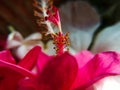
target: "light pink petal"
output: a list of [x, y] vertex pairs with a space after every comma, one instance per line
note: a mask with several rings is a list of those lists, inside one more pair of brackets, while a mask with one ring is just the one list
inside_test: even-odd
[[9, 50], [3, 50], [5, 51], [1, 51], [0, 54], [0, 59], [4, 61], [11, 62], [9, 63], [14, 63], [15, 64], [16, 63], [14, 59]]
[[39, 46], [35, 46], [37, 47], [32, 48], [27, 54], [20, 62], [18, 65], [25, 68], [29, 70], [31, 70], [36, 63], [38, 59], [38, 57], [40, 53], [41, 48]]
[[76, 61], [77, 59], [78, 67], [81, 68], [91, 60], [94, 56], [92, 53], [86, 50], [81, 52], [80, 52], [75, 55]]
[[75, 58], [69, 54], [67, 53], [65, 53], [59, 56], [56, 56], [49, 61], [46, 65], [43, 70], [40, 74], [39, 78], [38, 79], [39, 88], [42, 90], [69, 90], [76, 77], [78, 69], [78, 66]]
[[106, 77], [107, 76], [115, 75], [120, 74], [120, 54], [113, 52], [104, 52], [99, 54], [98, 54], [94, 56], [94, 58], [89, 61], [85, 66], [80, 69], [79, 70], [78, 74], [79, 78], [77, 78], [75, 84], [74, 82], [74, 87], [78, 87], [78, 86], [80, 87], [75, 90], [83, 90], [94, 83], [95, 82], [102, 78]]

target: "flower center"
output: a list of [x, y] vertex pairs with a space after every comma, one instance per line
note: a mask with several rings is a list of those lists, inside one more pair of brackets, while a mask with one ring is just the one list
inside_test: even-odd
[[[49, 32], [49, 35], [50, 33], [53, 39], [53, 43], [55, 46], [56, 54], [59, 55], [63, 53], [64, 53], [65, 49], [69, 50], [68, 49], [69, 43], [69, 35], [67, 32], [65, 35], [62, 33], [61, 24], [59, 13], [58, 8], [57, 8], [54, 6], [53, 5], [51, 9], [48, 9], [48, 7], [47, 3], [43, 0], [42, 1], [40, 6], [39, 4], [41, 3], [36, 4], [38, 3], [35, 3], [35, 7], [37, 7], [40, 11], [41, 13], [42, 11], [43, 16], [42, 14], [43, 18], [42, 22], [40, 19], [39, 21], [41, 22], [38, 22], [39, 25], [44, 23], [45, 24], [47, 25], [48, 29], [47, 35]], [[52, 24], [56, 25], [59, 31], [56, 33], [54, 32], [53, 27], [52, 25], [54, 25]], [[39, 12], [35, 11], [35, 16], [41, 17], [40, 13]]]
[[[60, 32], [52, 35], [53, 39], [54, 42], [52, 43], [55, 44], [56, 48], [55, 46], [56, 54], [58, 55], [62, 54], [65, 50], [66, 47], [69, 46], [69, 34], [68, 33], [64, 35]], [[68, 48], [67, 49], [68, 51]]]
[[68, 49], [67, 45], [68, 47], [69, 45], [69, 33], [66, 33], [65, 35], [62, 33], [61, 24], [60, 18], [58, 10], [54, 5], [52, 8], [53, 11], [51, 13], [48, 9], [47, 14], [48, 16], [45, 17], [45, 20], [48, 21], [52, 22], [54, 24], [58, 27], [59, 32], [57, 33], [53, 33], [53, 30], [49, 32], [52, 32], [51, 35], [53, 39], [53, 43], [55, 46], [56, 54], [59, 55], [63, 53], [64, 53], [64, 52], [67, 46], [67, 51]]

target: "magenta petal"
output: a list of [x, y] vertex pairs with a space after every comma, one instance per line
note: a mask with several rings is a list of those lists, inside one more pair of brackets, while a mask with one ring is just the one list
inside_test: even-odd
[[67, 53], [65, 53], [59, 56], [56, 56], [49, 61], [46, 65], [43, 70], [40, 74], [38, 81], [39, 87], [42, 90], [69, 90], [76, 77], [78, 69], [78, 66], [75, 58], [69, 54]]
[[41, 50], [42, 49], [38, 46], [35, 47], [29, 51], [25, 57], [20, 61], [18, 65], [25, 68], [29, 70], [31, 70], [36, 63], [38, 59], [39, 54]]
[[42, 72], [43, 69], [46, 65], [53, 57], [54, 56], [49, 56], [41, 51], [39, 55], [39, 58], [37, 62], [37, 68], [39, 73]]
[[14, 63], [15, 64], [16, 63], [9, 50], [3, 50], [5, 51], [1, 51], [0, 54], [0, 59], [4, 61], [11, 62], [9, 63]]
[[106, 77], [107, 76], [120, 74], [120, 54], [113, 52], [104, 52], [99, 54], [98, 54], [94, 56], [94, 58], [89, 61], [85, 66], [80, 69], [79, 70], [78, 74], [79, 78], [78, 79], [82, 81], [78, 82], [77, 81], [76, 79], [76, 85], [78, 85], [79, 82], [79, 87], [78, 86], [74, 86], [79, 88], [76, 89], [77, 90], [83, 90], [94, 83], [95, 82], [102, 78]]

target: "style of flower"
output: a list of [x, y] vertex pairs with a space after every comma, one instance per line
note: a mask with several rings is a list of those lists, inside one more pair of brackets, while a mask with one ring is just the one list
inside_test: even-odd
[[36, 77], [35, 76], [35, 74], [31, 72], [31, 71], [36, 63], [37, 59], [38, 56], [40, 51], [40, 47], [37, 46], [35, 47], [28, 52], [25, 56], [20, 62], [16, 62], [12, 55], [11, 54], [9, 50], [5, 50], [0, 52], [0, 90], [18, 90], [19, 86], [19, 84], [20, 80], [21, 80], [27, 77], [32, 78]]

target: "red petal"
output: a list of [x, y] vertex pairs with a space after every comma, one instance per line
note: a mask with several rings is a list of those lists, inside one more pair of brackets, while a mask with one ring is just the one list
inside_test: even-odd
[[21, 78], [28, 77], [34, 78], [35, 76], [29, 71], [21, 67], [11, 63], [1, 60], [0, 61], [0, 90], [16, 90], [18, 85], [18, 83]]
[[[75, 89], [78, 90], [83, 90], [94, 83], [100, 79], [105, 77], [107, 76], [120, 74], [120, 54], [113, 52], [104, 52], [99, 54], [98, 54], [94, 56], [94, 58], [89, 61], [85, 66], [80, 69], [79, 70], [79, 74], [78, 72], [79, 77], [78, 80], [77, 78], [78, 82], [76, 80], [76, 86], [75, 86], [76, 88], [79, 82], [79, 88]], [[80, 80], [80, 82], [78, 81]]]
[[35, 47], [28, 52], [26, 56], [22, 59], [18, 65], [25, 68], [29, 70], [31, 70], [36, 63], [38, 59], [38, 57], [40, 53], [41, 48], [38, 46]]
[[15, 64], [16, 63], [9, 50], [5, 50], [1, 52], [0, 53], [0, 59], [4, 61], [11, 62], [9, 63], [14, 63]]
[[0, 90], [16, 90], [17, 88], [17, 84], [20, 78], [22, 78], [22, 75], [17, 72], [14, 71], [8, 68], [4, 67], [0, 67]]
[[40, 75], [38, 81], [39, 79], [38, 83], [39, 81], [39, 88], [42, 90], [69, 90], [75, 79], [77, 74], [78, 68], [78, 66], [75, 58], [69, 54], [67, 53], [65, 53], [59, 56], [56, 56], [51, 60], [48, 62]]
[[[13, 64], [8, 62], [6, 62], [2, 60], [0, 60], [0, 69], [2, 67], [9, 68], [10, 68], [10, 69], [22, 74], [24, 76], [32, 77], [36, 77], [36, 76], [26, 69], [18, 65]], [[5, 72], [7, 73], [6, 70]], [[11, 72], [11, 74], [12, 74], [12, 73]], [[8, 73], [8, 75], [9, 75], [9, 74]]]
[[19, 84], [19, 89], [17, 90], [39, 90], [41, 89], [37, 89], [36, 84], [36, 82], [32, 79], [24, 79], [20, 81]]
[[0, 50], [4, 50], [6, 46], [7, 35], [1, 35], [0, 33]]

